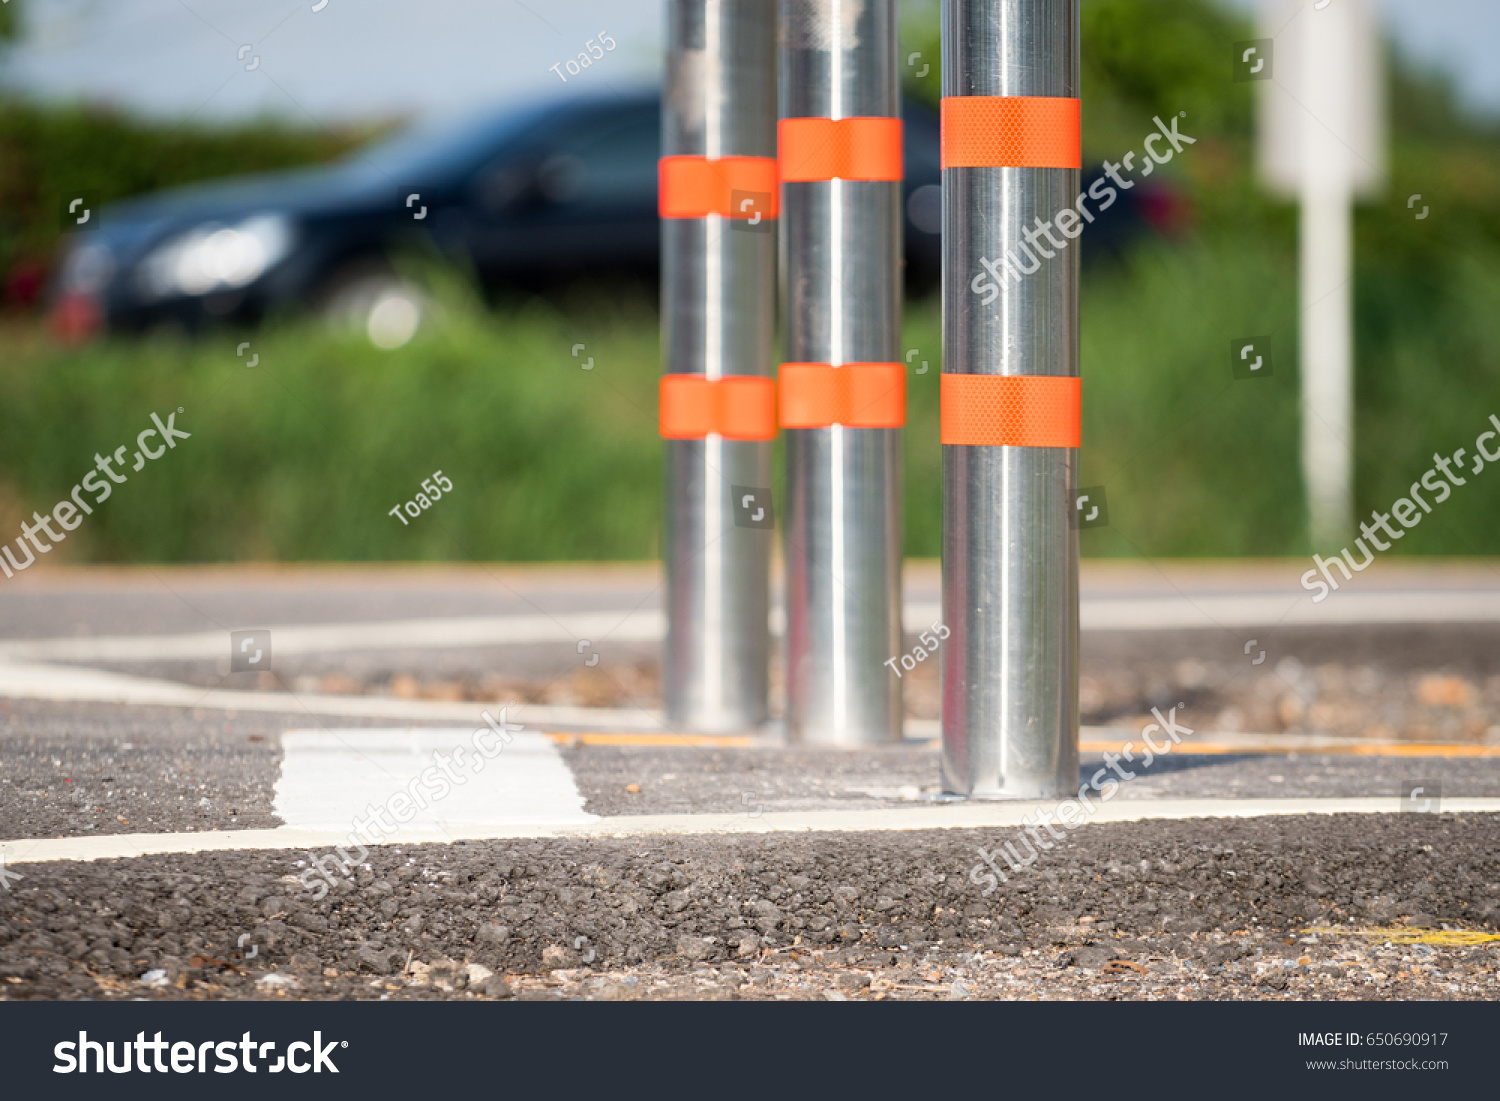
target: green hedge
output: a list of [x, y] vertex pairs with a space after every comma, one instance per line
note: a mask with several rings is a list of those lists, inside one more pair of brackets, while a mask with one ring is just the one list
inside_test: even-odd
[[327, 161], [368, 140], [376, 128], [314, 130], [268, 121], [227, 126], [185, 122], [166, 123], [135, 119], [115, 112], [77, 106], [42, 106], [11, 98], [0, 98], [0, 276], [22, 262], [45, 264], [52, 259], [61, 230], [59, 206], [65, 193], [93, 190], [105, 201], [211, 178]]

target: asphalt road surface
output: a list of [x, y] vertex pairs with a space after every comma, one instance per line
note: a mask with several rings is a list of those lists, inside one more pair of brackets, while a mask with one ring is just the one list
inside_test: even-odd
[[[987, 893], [983, 853], [1027, 852], [1024, 832], [1000, 810], [984, 829], [938, 792], [935, 668], [907, 674], [908, 743], [860, 752], [786, 746], [775, 730], [687, 744], [658, 715], [659, 584], [655, 567], [39, 570], [0, 590], [0, 928], [0, 997], [741, 998], [1495, 998], [1500, 955], [1500, 575], [1484, 566], [1375, 567], [1320, 606], [1295, 584], [1300, 565], [1087, 565], [1084, 578], [1083, 784], [1132, 744], [1114, 817], [1068, 833]], [[411, 786], [430, 752], [485, 728], [485, 712], [522, 729], [492, 760], [475, 755], [465, 783], [330, 878], [326, 895], [298, 881], [360, 806]], [[1192, 733], [1147, 767], [1136, 742], [1152, 707], [1173, 708]], [[907, 573], [907, 624], [921, 631], [937, 614], [937, 571], [920, 564]], [[229, 631], [269, 628], [271, 669], [231, 671]], [[1341, 798], [1359, 813], [1322, 814]]]
[[[1500, 991], [1494, 947], [1500, 874], [1500, 824], [1489, 814], [1306, 817], [1137, 823], [1090, 827], [986, 896], [971, 880], [979, 849], [1009, 838], [967, 830], [761, 837], [492, 842], [380, 849], [321, 901], [298, 884], [299, 853], [267, 851], [144, 857], [129, 861], [20, 865], [26, 877], [0, 896], [0, 988], [12, 998], [461, 997], [795, 997], [1494, 998]], [[1443, 933], [1359, 932], [1403, 921], [1422, 930], [1447, 926], [1492, 934], [1477, 944]]]

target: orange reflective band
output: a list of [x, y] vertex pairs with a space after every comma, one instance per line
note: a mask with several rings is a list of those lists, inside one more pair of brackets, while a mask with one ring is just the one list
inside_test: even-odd
[[941, 99], [941, 167], [990, 166], [1081, 168], [1081, 101], [1075, 98], [966, 96]]
[[1080, 447], [1081, 381], [1078, 377], [1054, 376], [1007, 376], [946, 373], [940, 376], [941, 444], [962, 445], [1046, 447]]
[[781, 181], [825, 181], [833, 179], [900, 181], [903, 177], [902, 121], [898, 118], [862, 117], [838, 119], [804, 117], [781, 119], [778, 125], [778, 152]]
[[771, 440], [776, 435], [775, 384], [772, 379], [755, 376], [730, 376], [711, 380], [699, 375], [669, 374], [661, 377], [659, 390], [660, 436], [670, 439], [700, 439], [713, 434], [736, 440]]
[[903, 365], [898, 363], [855, 363], [838, 366], [808, 363], [786, 363], [781, 366], [779, 380], [779, 419], [782, 428], [805, 428], [828, 427], [836, 424], [852, 427], [902, 427], [905, 417], [905, 374]]
[[[717, 158], [684, 155], [663, 157], [659, 162], [659, 213], [662, 218], [700, 218], [711, 214], [751, 220], [759, 218], [776, 219], [779, 207], [776, 161], [772, 158], [736, 156]], [[736, 197], [735, 192], [749, 193]]]

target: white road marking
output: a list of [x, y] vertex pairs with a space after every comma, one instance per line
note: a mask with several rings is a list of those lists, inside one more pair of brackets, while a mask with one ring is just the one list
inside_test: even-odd
[[[410, 816], [399, 825], [392, 810], [387, 818], [399, 830], [438, 832], [515, 825], [560, 825], [589, 823], [598, 817], [583, 811], [583, 798], [554, 744], [540, 732], [513, 732], [507, 745], [482, 722], [479, 747], [499, 754], [488, 760], [476, 747], [473, 729], [442, 728], [294, 730], [282, 734], [283, 759], [274, 797], [274, 811], [290, 829], [350, 831], [356, 820], [368, 821], [370, 808], [384, 808], [393, 795], [407, 792], [400, 810]], [[447, 762], [446, 770], [438, 766], [436, 753]]]
[[[1034, 802], [974, 802], [880, 809], [768, 812], [755, 819], [745, 813], [624, 816], [599, 818], [587, 825], [494, 824], [486, 826], [457, 826], [443, 831], [402, 829], [388, 836], [384, 844], [410, 845], [475, 840], [761, 834], [792, 832], [883, 832], [940, 829], [1014, 829], [1026, 824], [1022, 820], [1046, 804]], [[282, 829], [166, 834], [131, 834], [0, 842], [0, 851], [8, 864], [128, 858], [153, 854], [261, 850], [325, 850], [345, 842], [347, 830]], [[1222, 799], [1122, 799], [1100, 806], [1092, 823], [1209, 818], [1247, 818], [1307, 814], [1398, 814], [1399, 798], [1392, 796], [1352, 798]], [[1500, 798], [1444, 798], [1443, 813], [1500, 813]]]
[[[86, 668], [0, 661], [0, 698], [93, 702], [215, 710], [378, 718], [409, 721], [478, 722], [482, 710], [496, 706], [482, 701], [459, 702], [198, 688], [184, 684]], [[510, 709], [511, 719], [537, 729], [562, 733], [689, 734], [669, 727], [662, 712], [650, 709], [599, 708], [561, 705], [520, 704]], [[1218, 732], [1204, 729], [1198, 741], [1254, 752], [1319, 751], [1342, 752], [1353, 746], [1379, 746], [1393, 749], [1392, 756], [1421, 756], [1407, 751], [1421, 744], [1396, 741], [1381, 743], [1333, 736]], [[906, 717], [903, 729], [906, 743], [941, 739], [941, 721]], [[1133, 728], [1081, 726], [1080, 740], [1118, 742], [1138, 737]], [[783, 744], [786, 730], [778, 719], [751, 733], [767, 745]]]
[[[1265, 628], [1271, 626], [1323, 626], [1413, 623], [1500, 623], [1500, 590], [1435, 590], [1419, 591], [1340, 591], [1318, 605], [1299, 592], [1213, 593], [1120, 598], [1084, 596], [1081, 602], [1081, 630], [1104, 631]], [[275, 654], [287, 656], [346, 652], [460, 648], [503, 645], [575, 644], [579, 638], [624, 643], [656, 643], [665, 636], [665, 616], [652, 611], [461, 617], [270, 627]], [[164, 635], [74, 637], [0, 642], [0, 657], [24, 661], [135, 662], [170, 660], [228, 662], [228, 631]], [[909, 632], [920, 632], [943, 615], [937, 602], [907, 603], [902, 616]], [[784, 614], [776, 607], [769, 618], [773, 634], [783, 634]]]
[[1275, 626], [1334, 626], [1372, 624], [1443, 624], [1500, 622], [1500, 589], [1400, 591], [1357, 591], [1343, 589], [1315, 605], [1309, 594], [1298, 592], [1265, 592], [1248, 594], [1198, 593], [1158, 597], [1124, 598], [1084, 598], [1081, 602], [1081, 630], [1135, 631], [1204, 628], [1242, 629]]
[[[545, 615], [478, 616], [270, 627], [276, 657], [319, 653], [560, 643], [572, 646], [581, 638], [619, 642], [652, 642], [664, 636], [665, 620], [660, 611], [622, 611]], [[0, 656], [22, 659], [113, 662], [172, 660], [225, 660], [230, 656], [227, 630], [170, 635], [111, 636], [11, 641], [0, 643]]]
[[[372, 696], [345, 696], [201, 688], [180, 683], [83, 668], [0, 660], [0, 698], [60, 700], [237, 711], [436, 721], [480, 721], [480, 712], [494, 703], [411, 700]], [[623, 732], [665, 732], [664, 718], [657, 712], [643, 709], [608, 709], [522, 703], [511, 710], [511, 720], [531, 726], [559, 730], [615, 730]]]

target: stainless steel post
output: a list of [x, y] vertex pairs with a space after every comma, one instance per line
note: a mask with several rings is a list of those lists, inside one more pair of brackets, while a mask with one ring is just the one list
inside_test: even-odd
[[[726, 439], [711, 433], [702, 439], [665, 439], [664, 559], [666, 564], [668, 628], [663, 665], [664, 705], [670, 724], [696, 730], [733, 730], [762, 723], [767, 715], [769, 568], [774, 532], [767, 527], [737, 525], [731, 487], [768, 492], [772, 482], [772, 441]], [[728, 376], [770, 376], [774, 365], [775, 224], [736, 222], [720, 214], [662, 220], [662, 315], [665, 372], [719, 379]], [[668, 58], [662, 128], [664, 156], [775, 158], [776, 150], [775, 12], [768, 0], [668, 0]]]
[[[1077, 450], [1065, 447], [944, 445], [943, 608], [950, 634], [942, 651], [943, 783], [950, 792], [985, 796], [1053, 797], [1078, 787], [1078, 537], [1072, 520]], [[1022, 231], [1047, 223], [1078, 200], [1079, 171], [1068, 167], [946, 167], [943, 172], [944, 374], [1074, 376], [1078, 375], [1078, 247], [1059, 249], [1030, 274], [996, 280], [1000, 296], [987, 306], [972, 284], [1009, 249], [1021, 257]], [[943, 0], [943, 96], [1078, 97], [1079, 0]]]
[[[901, 428], [834, 426], [783, 430], [786, 446], [787, 729], [792, 740], [828, 744], [882, 743], [900, 739], [902, 721], [901, 683], [885, 662], [901, 653]], [[784, 182], [782, 220], [787, 362], [831, 365], [900, 362], [900, 180], [836, 179]], [[848, 118], [899, 117], [896, 0], [782, 0], [782, 118]]]

